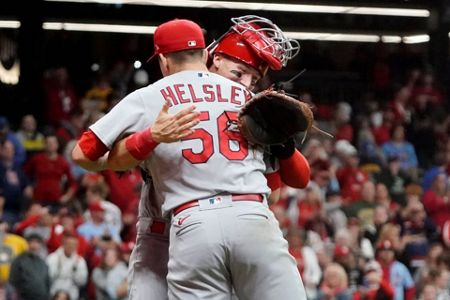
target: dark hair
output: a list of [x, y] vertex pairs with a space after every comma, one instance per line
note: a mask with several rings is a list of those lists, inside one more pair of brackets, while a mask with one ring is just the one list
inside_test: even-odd
[[38, 241], [39, 242], [42, 244], [44, 243], [44, 241], [43, 237], [35, 233], [32, 233], [30, 234], [25, 237], [28, 242], [34, 241]]
[[65, 295], [67, 300], [71, 300], [71, 298], [69, 292], [65, 290], [58, 290], [58, 292], [57, 290], [51, 299], [52, 300], [57, 300], [58, 298], [61, 294]]
[[189, 61], [194, 60], [201, 60], [203, 56], [204, 50], [205, 49], [193, 49], [191, 50], [186, 50], [175, 52], [165, 54], [165, 56], [173, 60], [175, 64], [176, 63], [179, 64]]

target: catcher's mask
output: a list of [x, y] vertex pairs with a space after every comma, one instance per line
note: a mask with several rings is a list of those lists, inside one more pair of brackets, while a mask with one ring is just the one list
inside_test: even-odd
[[277, 25], [276, 25], [269, 20], [258, 16], [250, 15], [231, 19], [234, 24], [229, 30], [216, 41], [211, 44], [207, 47], [209, 53], [222, 53], [235, 58], [259, 70], [264, 76], [269, 66], [273, 70], [279, 70], [284, 66], [286, 66], [287, 62], [298, 54], [300, 48], [299, 44], [296, 40], [288, 39]]

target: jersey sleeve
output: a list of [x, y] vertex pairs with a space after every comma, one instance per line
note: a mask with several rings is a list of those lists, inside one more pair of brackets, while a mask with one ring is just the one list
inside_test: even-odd
[[110, 111], [104, 116], [92, 125], [89, 127], [101, 141], [109, 148], [111, 148], [114, 142], [118, 139], [126, 135], [143, 129], [149, 125], [148, 120], [145, 116], [145, 106], [139, 89], [124, 98]]

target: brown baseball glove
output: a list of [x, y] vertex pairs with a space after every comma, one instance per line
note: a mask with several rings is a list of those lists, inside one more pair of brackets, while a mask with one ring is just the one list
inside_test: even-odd
[[267, 90], [255, 95], [243, 106], [239, 114], [239, 128], [242, 135], [250, 142], [261, 145], [271, 145], [282, 144], [298, 133], [303, 132], [307, 132], [313, 125], [314, 116], [308, 104], [287, 95], [282, 92], [271, 90]]

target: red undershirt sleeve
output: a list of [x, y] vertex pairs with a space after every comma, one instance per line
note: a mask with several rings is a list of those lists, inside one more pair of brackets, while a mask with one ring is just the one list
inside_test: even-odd
[[287, 159], [279, 159], [280, 167], [280, 173], [282, 181], [289, 186], [296, 188], [305, 188], [309, 182], [310, 178], [310, 167], [308, 162], [304, 156], [296, 149], [293, 155]]
[[109, 151], [108, 147], [97, 137], [93, 131], [89, 130], [83, 133], [78, 143], [78, 144], [85, 156], [89, 158], [92, 161], [96, 161], [101, 157], [107, 152]]

